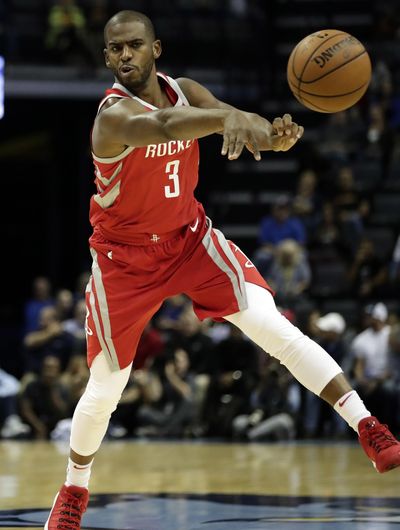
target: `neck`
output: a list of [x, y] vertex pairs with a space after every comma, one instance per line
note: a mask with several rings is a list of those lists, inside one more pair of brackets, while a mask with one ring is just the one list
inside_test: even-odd
[[[138, 87], [130, 87], [126, 85], [123, 85], [130, 93], [144, 101], [158, 108], [166, 107], [171, 105], [167, 103], [168, 99], [165, 95], [165, 93], [160, 84], [159, 79], [156, 73], [155, 69], [153, 69], [150, 76], [144, 84]], [[119, 83], [121, 82], [118, 79], [115, 80]]]

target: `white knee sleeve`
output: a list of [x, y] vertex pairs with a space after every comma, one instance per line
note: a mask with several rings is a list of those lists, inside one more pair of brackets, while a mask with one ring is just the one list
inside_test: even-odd
[[73, 417], [72, 423], [70, 444], [73, 451], [82, 456], [89, 456], [97, 451], [106, 432], [111, 414], [116, 408], [122, 393], [128, 381], [131, 370], [131, 365], [120, 371], [111, 372], [103, 353], [99, 353], [94, 360], [91, 368], [89, 380], [85, 391], [77, 405]]
[[343, 371], [328, 353], [287, 320], [277, 309], [272, 295], [265, 289], [257, 285], [246, 282], [246, 288], [249, 308], [224, 318], [239, 328], [250, 338], [263, 349], [284, 364], [298, 381], [315, 394], [319, 395], [328, 383], [337, 375]]

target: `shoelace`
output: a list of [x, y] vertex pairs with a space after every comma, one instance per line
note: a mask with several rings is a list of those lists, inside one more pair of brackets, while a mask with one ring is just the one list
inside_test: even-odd
[[83, 509], [83, 503], [81, 499], [73, 495], [67, 495], [67, 497], [61, 506], [66, 509], [59, 511], [60, 515], [65, 517], [59, 517], [58, 522], [63, 524], [58, 524], [57, 527], [60, 530], [75, 530], [80, 527], [80, 521]]
[[372, 425], [368, 430], [368, 426], [367, 428], [369, 437], [369, 445], [373, 447], [378, 453], [383, 450], [394, 445], [399, 444], [392, 434], [388, 434], [387, 425], [383, 425], [379, 426]]

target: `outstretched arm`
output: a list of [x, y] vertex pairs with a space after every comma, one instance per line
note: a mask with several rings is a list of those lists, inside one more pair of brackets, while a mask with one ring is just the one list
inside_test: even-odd
[[222, 153], [232, 160], [238, 158], [245, 146], [252, 152], [255, 159], [260, 160], [260, 150], [286, 150], [292, 146], [302, 134], [302, 128], [291, 122], [285, 124], [288, 133], [278, 132], [281, 137], [278, 142], [274, 129], [274, 125], [257, 115], [240, 111], [222, 103], [217, 107], [188, 106], [167, 108], [148, 112], [136, 101], [129, 99], [121, 99], [102, 111], [96, 118], [92, 134], [93, 152], [100, 157], [110, 157], [118, 155], [128, 146], [138, 147], [166, 142], [173, 140], [188, 140], [202, 137], [218, 132], [222, 133], [224, 137]]
[[[286, 151], [292, 147], [300, 139], [305, 129], [293, 122], [290, 115], [286, 114], [282, 117], [275, 118], [272, 123], [257, 114], [248, 112], [242, 111], [218, 99], [205, 87], [193, 80], [186, 78], [178, 78], [177, 82], [192, 106], [205, 109], [226, 109], [235, 110], [244, 114], [251, 123], [257, 123], [268, 130], [269, 134], [268, 141], [264, 144], [259, 145], [260, 150]], [[251, 144], [246, 144], [246, 147], [253, 152]], [[226, 154], [223, 149], [222, 154]]]

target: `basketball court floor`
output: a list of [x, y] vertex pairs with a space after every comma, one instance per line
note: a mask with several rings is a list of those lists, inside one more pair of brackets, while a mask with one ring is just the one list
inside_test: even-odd
[[[146, 441], [105, 441], [96, 459], [91, 480], [91, 502], [83, 520], [83, 529], [133, 530], [394, 530], [400, 527], [400, 469], [381, 475], [377, 473], [356, 443], [319, 444], [309, 443], [267, 444], [231, 444], [196, 442], [156, 442]], [[0, 445], [0, 528], [42, 528], [55, 494], [64, 478], [68, 446], [62, 443], [2, 441]]]

